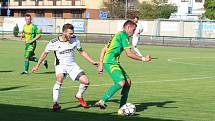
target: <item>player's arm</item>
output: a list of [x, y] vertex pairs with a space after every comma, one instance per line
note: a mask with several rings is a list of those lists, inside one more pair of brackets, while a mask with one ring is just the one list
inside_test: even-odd
[[23, 31], [20, 37], [19, 41], [22, 41], [22, 38], [26, 37], [25, 36], [25, 35]]
[[41, 36], [41, 34], [37, 34], [35, 38], [33, 39], [34, 41], [38, 40]]
[[47, 56], [48, 54], [48, 52], [44, 51], [41, 55], [38, 61], [34, 67], [33, 66], [32, 71], [33, 73], [37, 71], [38, 70], [40, 65]]
[[100, 75], [103, 71], [103, 59], [105, 54], [107, 50], [107, 47], [103, 47], [105, 48], [102, 48], [99, 58], [98, 69], [97, 70]]
[[81, 48], [77, 50], [79, 51], [79, 52], [81, 56], [82, 56], [89, 62], [94, 65], [98, 65], [98, 62], [93, 60], [91, 56], [84, 50]]
[[131, 52], [131, 48], [125, 48], [125, 52], [127, 56], [135, 60], [144, 61], [149, 62], [147, 61], [151, 61], [151, 56], [150, 55], [140, 56], [136, 55], [132, 50]]
[[29, 43], [32, 43], [39, 39], [41, 36], [41, 34], [37, 34], [36, 37], [29, 41]]

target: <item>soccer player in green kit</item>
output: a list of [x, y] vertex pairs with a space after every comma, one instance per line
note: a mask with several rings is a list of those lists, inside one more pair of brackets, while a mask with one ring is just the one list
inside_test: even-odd
[[149, 62], [147, 61], [151, 61], [151, 57], [150, 55], [140, 56], [136, 55], [131, 49], [131, 47], [129, 44], [129, 38], [133, 35], [137, 25], [133, 21], [129, 20], [128, 20], [124, 23], [123, 28], [123, 30], [117, 33], [108, 44], [107, 46], [103, 48], [100, 54], [99, 60], [98, 73], [102, 73], [103, 69], [103, 67], [115, 83], [103, 94], [103, 95], [101, 99], [97, 102], [95, 104], [96, 107], [100, 107], [101, 109], [105, 109], [107, 105], [104, 103], [111, 97], [119, 90], [122, 89], [121, 94], [121, 98], [118, 113], [120, 116], [122, 113], [121, 106], [122, 106], [126, 103], [131, 84], [131, 81], [123, 68], [120, 64], [119, 60], [121, 52], [125, 50], [126, 55], [131, 58], [135, 60], [144, 61]]
[[[36, 62], [38, 61], [38, 57], [36, 57], [34, 52], [36, 48], [36, 40], [38, 40], [41, 36], [41, 32], [37, 27], [36, 25], [31, 22], [32, 19], [30, 14], [26, 14], [25, 17], [26, 24], [24, 25], [22, 34], [20, 38], [20, 42], [21, 41], [23, 37], [25, 40], [25, 51], [24, 58], [25, 56], [24, 65], [24, 70], [21, 74], [21, 75], [26, 74], [28, 74], [29, 66], [29, 61], [33, 61]], [[46, 60], [43, 63], [47, 70], [48, 67], [48, 64]]]

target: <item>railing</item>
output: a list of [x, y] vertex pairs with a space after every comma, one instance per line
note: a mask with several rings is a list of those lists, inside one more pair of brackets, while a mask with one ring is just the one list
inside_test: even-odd
[[[176, 21], [176, 20], [172, 21], [166, 20], [144, 20], [146, 21], [141, 21], [144, 29], [143, 33], [141, 34], [141, 38], [139, 44], [165, 45], [166, 46], [178, 46], [199, 47], [215, 47], [215, 21], [184, 21], [180, 20]], [[42, 40], [50, 40], [54, 35], [58, 35], [61, 31], [62, 25], [65, 23], [71, 22], [75, 27], [75, 33], [79, 35], [81, 39], [81, 41], [88, 42], [105, 43], [110, 40], [113, 34], [117, 33], [121, 28], [123, 24], [124, 20], [104, 20], [82, 19], [72, 19], [50, 18], [42, 18], [38, 17], [38, 18], [34, 17], [33, 22], [41, 29], [44, 34], [42, 37]], [[14, 39], [12, 34], [13, 28], [17, 23], [17, 20], [21, 31], [24, 24], [23, 18], [7, 17], [2, 17], [0, 20], [0, 40], [4, 39], [10, 40]]]
[[61, 1], [57, 0], [52, 0], [44, 1], [46, 0], [40, 1], [37, 0], [33, 1], [24, 1], [20, 0], [20, 1], [11, 0], [10, 3], [9, 7], [10, 5], [11, 7], [26, 6], [84, 6], [86, 5], [85, 0], [65, 0], [67, 1], [59, 0]]

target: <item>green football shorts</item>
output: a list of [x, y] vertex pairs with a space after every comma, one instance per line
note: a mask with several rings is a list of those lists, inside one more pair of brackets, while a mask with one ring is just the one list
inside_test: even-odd
[[118, 64], [110, 64], [104, 63], [103, 65], [105, 70], [106, 70], [115, 83], [117, 83], [121, 81], [125, 80], [129, 78], [127, 74], [123, 68]]
[[34, 51], [36, 48], [36, 43], [30, 43], [32, 44], [26, 43], [25, 46], [25, 52], [24, 57], [26, 58], [30, 58], [34, 56], [35, 55]]

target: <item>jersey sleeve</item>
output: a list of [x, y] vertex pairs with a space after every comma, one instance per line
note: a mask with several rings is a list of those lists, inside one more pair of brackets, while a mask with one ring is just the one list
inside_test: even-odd
[[36, 26], [38, 25], [34, 25], [35, 27], [35, 33], [36, 35], [41, 34], [41, 30]]
[[50, 41], [47, 45], [45, 49], [45, 53], [46, 52], [56, 51], [58, 48], [58, 44], [56, 39], [54, 39]]
[[81, 46], [81, 45], [80, 41], [78, 37], [76, 37], [76, 41], [77, 43], [76, 47], [79, 52], [84, 50], [83, 49]]

